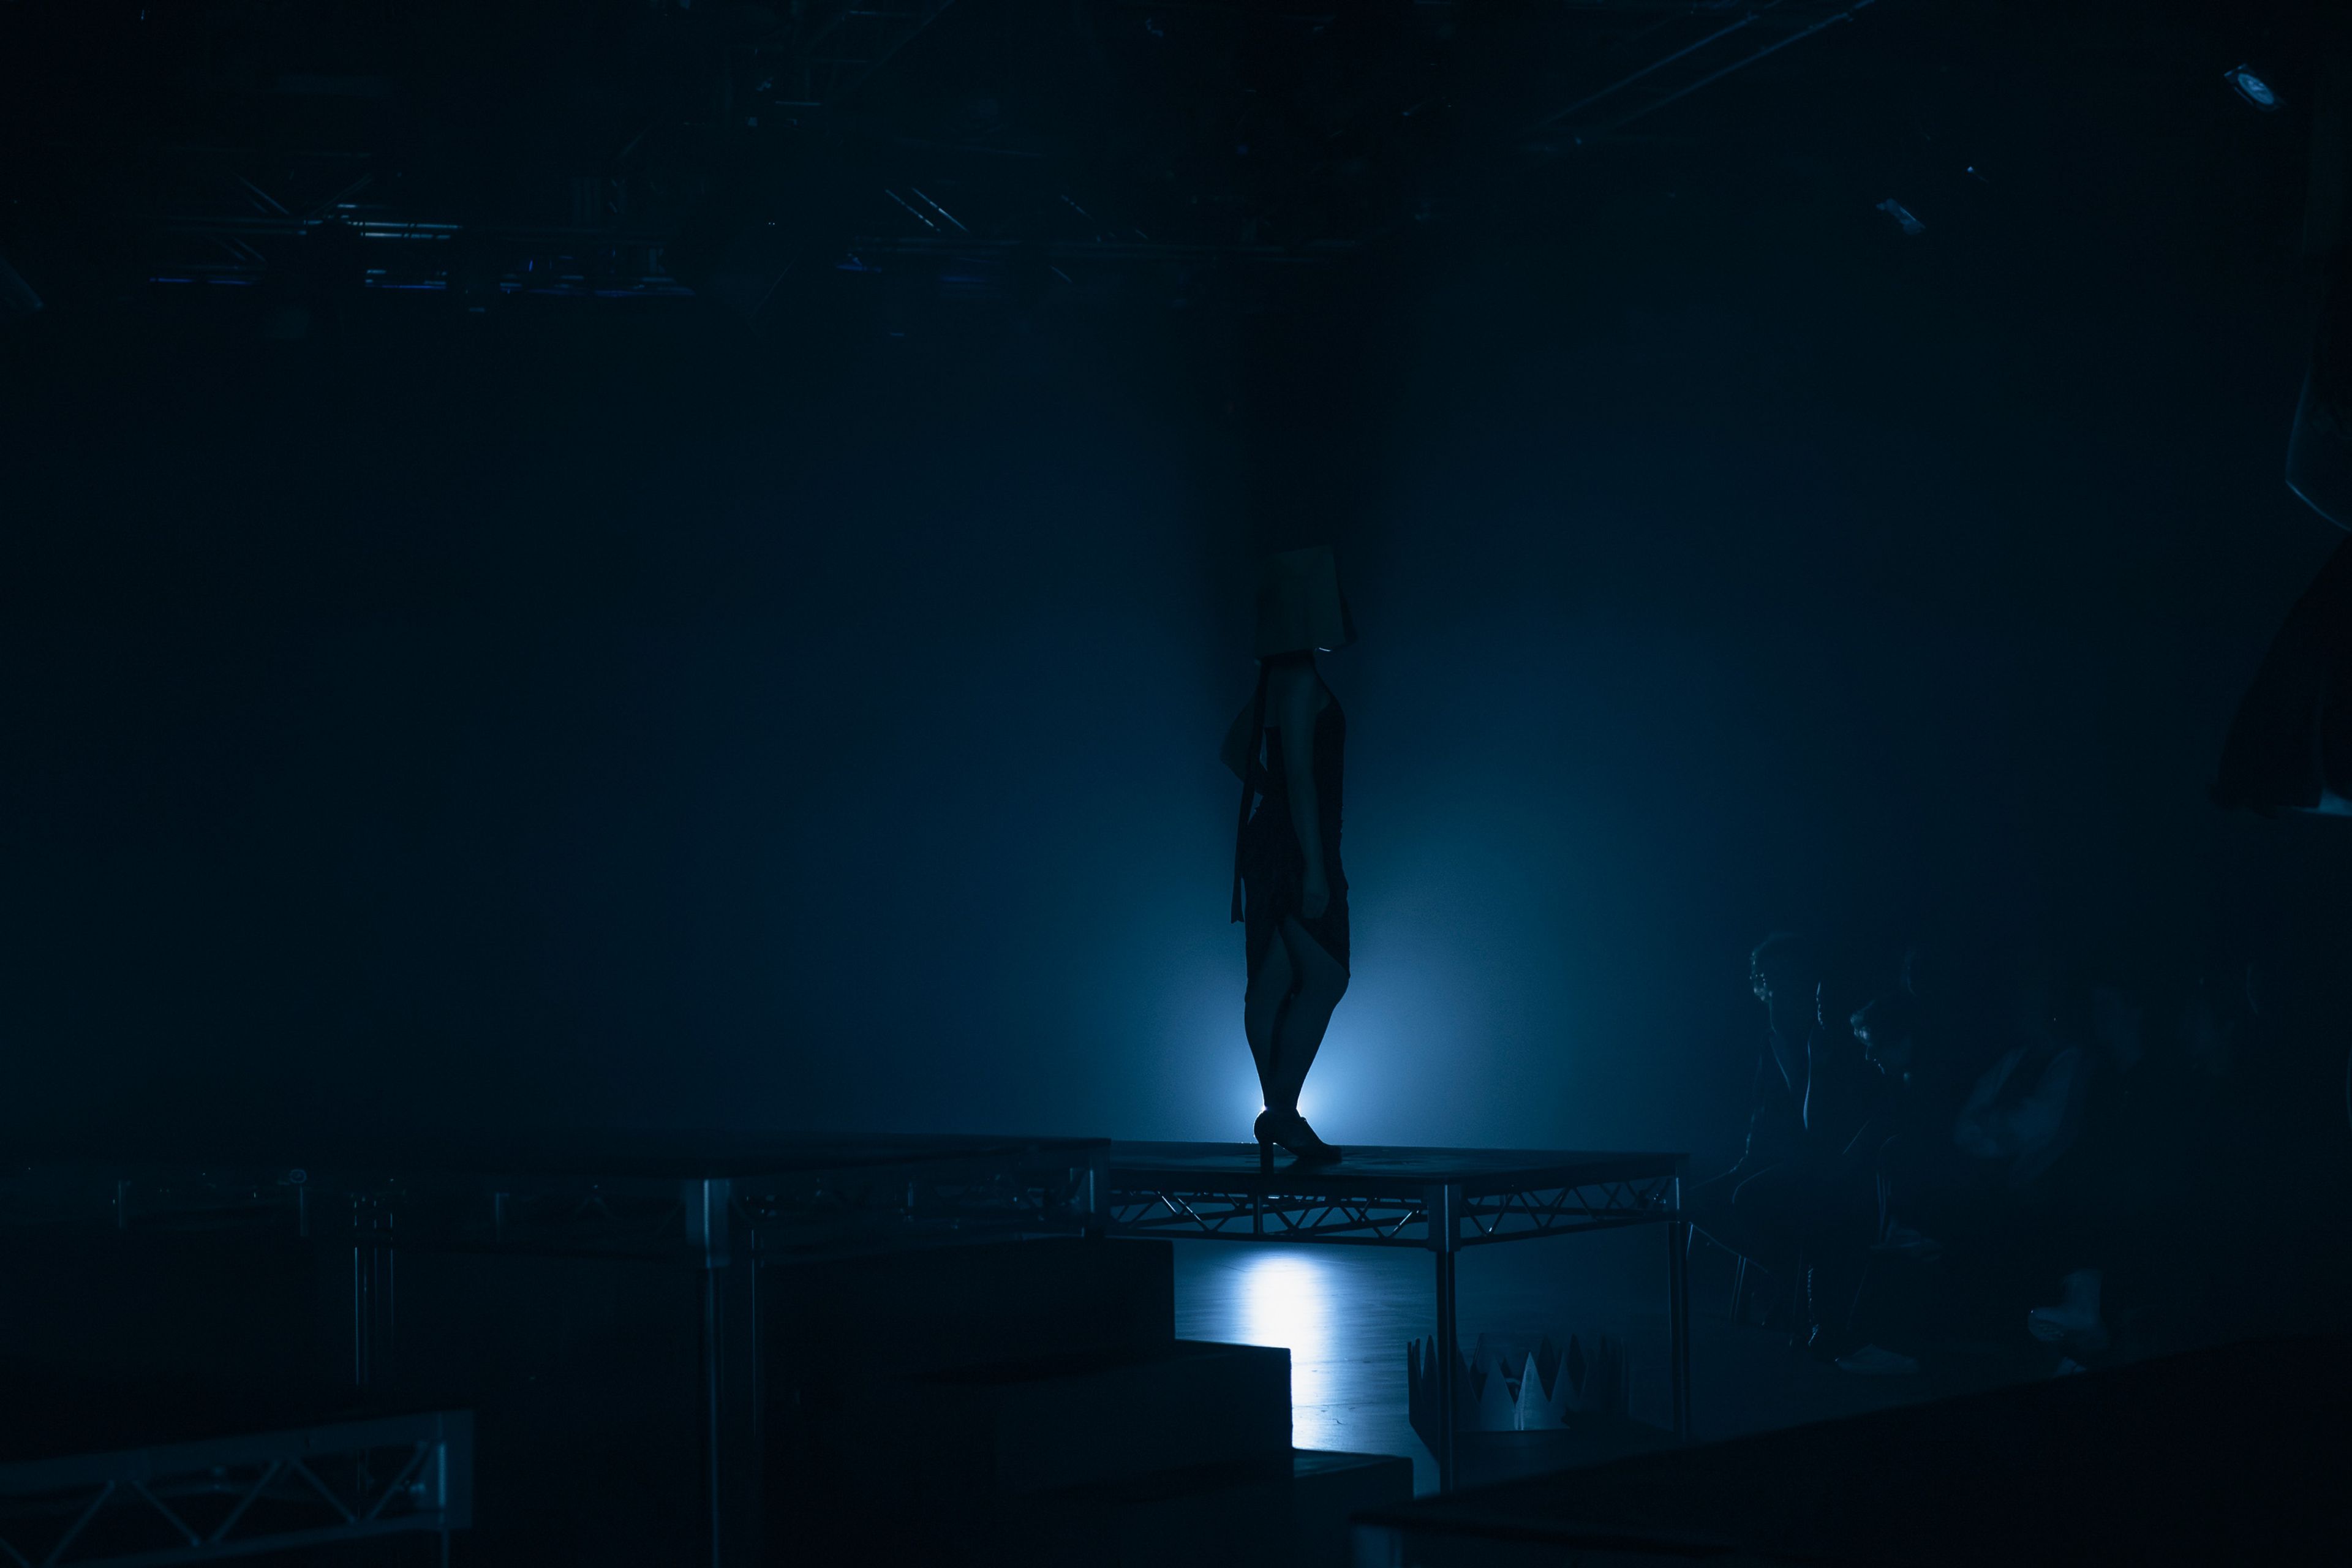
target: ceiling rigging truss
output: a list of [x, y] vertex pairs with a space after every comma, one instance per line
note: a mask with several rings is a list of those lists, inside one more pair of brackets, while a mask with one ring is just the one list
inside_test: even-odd
[[792, 7], [793, 16], [751, 43], [751, 53], [758, 98], [781, 109], [817, 109], [844, 100], [947, 9], [951, 0], [802, 0]]
[[[1526, 151], [1547, 156], [1614, 135], [1631, 125], [1754, 64], [1852, 19], [1875, 0], [1717, 0], [1709, 4], [1682, 5], [1638, 37], [1645, 47], [1645, 62], [1590, 91], [1530, 125], [1521, 139]], [[1647, 9], [1616, 4], [1607, 9]]]

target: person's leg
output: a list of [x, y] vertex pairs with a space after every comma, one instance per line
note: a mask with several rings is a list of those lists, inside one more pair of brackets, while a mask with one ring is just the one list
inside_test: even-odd
[[1812, 1184], [1805, 1167], [1795, 1162], [1785, 1162], [1754, 1172], [1740, 1182], [1731, 1193], [1729, 1231], [1738, 1237], [1740, 1250], [1788, 1282], [1792, 1305], [1804, 1316], [1806, 1258], [1804, 1252], [1805, 1214]]
[[1713, 1177], [1687, 1184], [1683, 1191], [1682, 1211], [1688, 1224], [1712, 1242], [1736, 1254], [1754, 1259], [1753, 1241], [1733, 1214], [1733, 1197], [1738, 1186], [1754, 1172], [1736, 1167]]
[[1854, 1300], [1860, 1289], [1860, 1266], [1878, 1216], [1876, 1186], [1871, 1172], [1857, 1169], [1843, 1178], [1792, 1161], [1758, 1172], [1740, 1184], [1732, 1195], [1734, 1222], [1747, 1236], [1773, 1238], [1801, 1270], [1807, 1342], [1819, 1353], [1834, 1354], [1847, 1348]]
[[1334, 1011], [1349, 985], [1349, 972], [1308, 934], [1295, 918], [1286, 918], [1274, 949], [1287, 955], [1284, 967], [1292, 978], [1289, 993], [1274, 1010], [1269, 1037], [1272, 1043], [1271, 1068], [1267, 1075], [1267, 1107], [1280, 1111], [1294, 1110], [1305, 1079], [1320, 1046]]
[[1788, 1268], [1799, 1318], [1798, 1331], [1804, 1342], [1811, 1343], [1820, 1321], [1816, 1309], [1820, 1289], [1814, 1278], [1816, 1259], [1809, 1244], [1819, 1183], [1811, 1171], [1798, 1162], [1788, 1162], [1761, 1169], [1740, 1183], [1732, 1194], [1733, 1223], [1741, 1234], [1769, 1251], [1769, 1268]]
[[1906, 1132], [1888, 1137], [1879, 1147], [1872, 1159], [1877, 1204], [1876, 1225], [1877, 1237], [1883, 1244], [1902, 1237], [1936, 1237], [1936, 1193], [1939, 1176], [1927, 1144], [1916, 1134]]
[[[1739, 1190], [1752, 1178], [1774, 1166], [1744, 1164], [1684, 1188], [1682, 1212], [1694, 1231], [1756, 1268], [1733, 1301], [1735, 1314], [1748, 1311], [1748, 1286], [1752, 1286], [1764, 1309], [1760, 1327], [1776, 1327], [1793, 1299], [1798, 1260], [1792, 1241], [1759, 1219], [1756, 1203], [1743, 1209], [1737, 1201]], [[1768, 1183], [1759, 1193], [1769, 1193], [1773, 1184]], [[1772, 1205], [1767, 1200], [1759, 1205], [1768, 1212]]]
[[2082, 1189], [2089, 1169], [2084, 1149], [2072, 1150], [2040, 1177], [2028, 1215], [2029, 1232], [2021, 1240], [2021, 1250], [2038, 1286], [2032, 1300], [2047, 1300], [2048, 1281], [2057, 1279], [2062, 1299], [2056, 1307], [2032, 1306], [2028, 1312], [2028, 1331], [2037, 1342], [2063, 1345], [2071, 1360], [2090, 1358], [2107, 1350], [2109, 1338], [2103, 1313], [2104, 1278], [2095, 1225], [2086, 1214]]
[[1860, 1311], [1871, 1243], [1876, 1233], [1880, 1211], [1875, 1174], [1864, 1168], [1818, 1177], [1811, 1185], [1809, 1204], [1801, 1219], [1803, 1253], [1809, 1263], [1807, 1280], [1812, 1320], [1811, 1349], [1833, 1356], [1859, 1347], [1864, 1337]]
[[1278, 1030], [1294, 986], [1294, 972], [1286, 944], [1276, 936], [1249, 977], [1244, 997], [1244, 1028], [1261, 1083], [1263, 1104], [1270, 1109], [1280, 1106], [1280, 1078], [1276, 1071]]
[[1684, 1210], [1693, 1227], [1721, 1247], [1748, 1258], [1777, 1276], [1785, 1274], [1795, 1267], [1796, 1239], [1787, 1219], [1786, 1188], [1792, 1173], [1782, 1164], [1746, 1169], [1738, 1168], [1684, 1191]]
[[1783, 1163], [1749, 1173], [1734, 1189], [1729, 1199], [1736, 1229], [1745, 1237], [1764, 1240], [1777, 1249], [1793, 1253], [1800, 1244], [1805, 1183], [1804, 1173], [1793, 1163]]

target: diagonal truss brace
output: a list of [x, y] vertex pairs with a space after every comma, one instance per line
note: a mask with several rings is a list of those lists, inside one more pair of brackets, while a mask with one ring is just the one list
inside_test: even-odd
[[[1225, 1182], [1188, 1188], [1166, 1184], [1114, 1189], [1108, 1210], [1111, 1234], [1431, 1247], [1443, 1240], [1443, 1222], [1432, 1235], [1431, 1205], [1423, 1196], [1402, 1193], [1391, 1197], [1337, 1197], [1327, 1194], [1287, 1194]], [[1454, 1207], [1457, 1247], [1568, 1233], [1663, 1223], [1673, 1217], [1673, 1176], [1511, 1190], [1462, 1198]]]

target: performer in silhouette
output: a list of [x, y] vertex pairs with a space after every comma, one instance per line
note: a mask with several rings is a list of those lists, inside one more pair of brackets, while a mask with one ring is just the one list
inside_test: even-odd
[[1244, 1028], [1261, 1080], [1264, 1106], [1254, 1132], [1265, 1158], [1277, 1144], [1303, 1163], [1335, 1163], [1342, 1151], [1320, 1140], [1297, 1110], [1299, 1092], [1349, 979], [1347, 886], [1339, 853], [1345, 720], [1340, 706], [1318, 669], [1315, 656], [1351, 643], [1354, 632], [1329, 546], [1320, 546], [1272, 555], [1260, 573], [1257, 606], [1258, 687], [1228, 731], [1223, 760], [1243, 782], [1232, 895], [1232, 920], [1244, 923], [1248, 977], [1244, 1013]]

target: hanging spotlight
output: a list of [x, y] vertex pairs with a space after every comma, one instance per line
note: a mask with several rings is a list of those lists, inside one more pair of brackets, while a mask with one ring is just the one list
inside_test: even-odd
[[2228, 85], [2251, 105], [2263, 112], [2275, 112], [2281, 106], [2277, 93], [2272, 86], [2248, 66], [2242, 64], [2226, 72], [2224, 79]]
[[1891, 197], [1876, 205], [1875, 209], [1892, 218], [1906, 237], [1918, 237], [1926, 233], [1926, 226], [1912, 212]]

